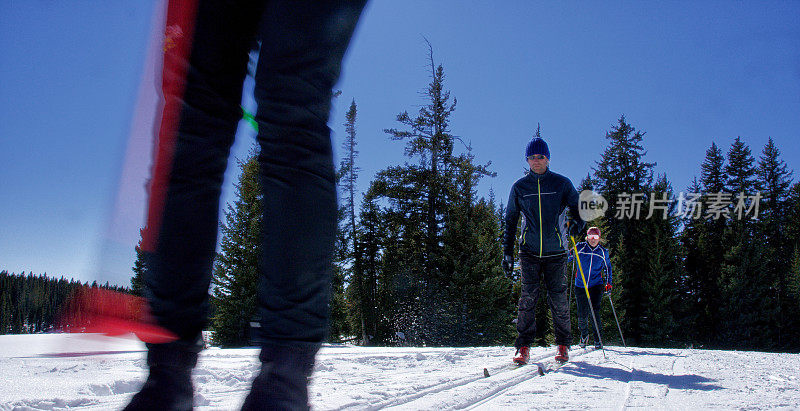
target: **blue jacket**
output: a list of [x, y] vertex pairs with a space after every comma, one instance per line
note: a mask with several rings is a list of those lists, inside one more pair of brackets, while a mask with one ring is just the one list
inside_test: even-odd
[[[586, 242], [581, 242], [576, 245], [581, 266], [589, 288], [596, 285], [605, 283], [612, 284], [612, 268], [608, 250], [599, 244], [593, 248]], [[579, 269], [575, 267], [575, 286], [582, 288], [584, 287]], [[602, 270], [606, 271], [607, 280], [603, 282]], [[574, 262], [574, 256], [570, 254], [568, 262]]]
[[568, 246], [565, 219], [565, 208], [569, 208], [574, 223], [583, 228], [585, 223], [580, 219], [578, 207], [578, 193], [569, 179], [548, 169], [544, 174], [539, 175], [532, 172], [515, 182], [511, 190], [506, 211], [503, 247], [505, 255], [513, 255], [514, 244], [519, 216], [523, 215], [522, 232], [519, 239], [520, 251], [525, 250], [539, 257], [558, 256], [565, 256]]

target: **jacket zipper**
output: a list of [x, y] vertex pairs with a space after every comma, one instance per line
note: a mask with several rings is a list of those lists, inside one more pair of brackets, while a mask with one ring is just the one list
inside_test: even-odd
[[541, 180], [537, 179], [538, 197], [538, 203], [539, 207], [538, 211], [539, 215], [539, 225], [540, 249], [539, 258], [541, 258], [543, 253], [543, 240], [542, 233], [543, 229], [541, 207], [542, 209], [541, 200], [541, 192], [540, 181]]

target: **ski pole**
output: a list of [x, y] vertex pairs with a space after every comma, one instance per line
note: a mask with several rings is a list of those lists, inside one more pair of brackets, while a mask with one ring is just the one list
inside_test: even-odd
[[[604, 346], [600, 332], [595, 314], [592, 305], [587, 283], [579, 259], [576, 264], [579, 269], [589, 305], [595, 327], [600, 345], [605, 359], [606, 357]], [[576, 243], [573, 236], [570, 234], [570, 239], [572, 240], [575, 259], [579, 258]]]
[[627, 348], [621, 328], [614, 308], [613, 302], [611, 298], [609, 293], [607, 295], [611, 305], [612, 311], [614, 315], [615, 319], [624, 347], [626, 347]]

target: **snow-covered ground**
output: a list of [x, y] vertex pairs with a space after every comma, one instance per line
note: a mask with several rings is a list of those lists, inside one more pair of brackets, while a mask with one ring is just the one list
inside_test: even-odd
[[[604, 353], [573, 348], [570, 362], [555, 372], [539, 376], [534, 365], [517, 368], [508, 366], [514, 349], [507, 347], [452, 348], [365, 348], [349, 346], [325, 346], [320, 352], [310, 388], [311, 407], [317, 410], [390, 408], [411, 410], [444, 409], [737, 409], [800, 409], [800, 355], [751, 352], [608, 347]], [[48, 334], [42, 335], [0, 336], [0, 410], [53, 409], [121, 409], [146, 378], [143, 345], [136, 340], [85, 335]], [[197, 410], [238, 409], [258, 368], [256, 349], [210, 349], [203, 352], [194, 376]], [[535, 348], [531, 358], [544, 360], [552, 358], [555, 349]], [[41, 356], [47, 354], [81, 351], [93, 354], [80, 356]], [[490, 377], [483, 376], [485, 367]]]

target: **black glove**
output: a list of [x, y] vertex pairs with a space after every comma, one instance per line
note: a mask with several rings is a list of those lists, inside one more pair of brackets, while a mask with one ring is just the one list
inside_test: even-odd
[[583, 233], [583, 230], [585, 226], [585, 222], [581, 221], [577, 222], [573, 220], [573, 221], [568, 222], [568, 228], [569, 234], [573, 237], [581, 237]]
[[501, 263], [503, 271], [504, 271], [507, 276], [511, 276], [513, 269], [514, 263], [514, 259], [512, 255], [504, 255], [503, 259]]

